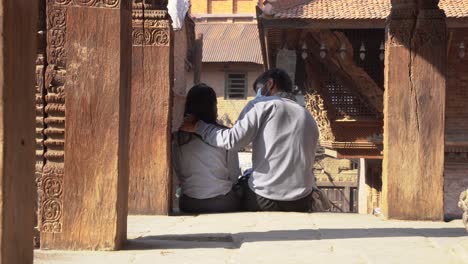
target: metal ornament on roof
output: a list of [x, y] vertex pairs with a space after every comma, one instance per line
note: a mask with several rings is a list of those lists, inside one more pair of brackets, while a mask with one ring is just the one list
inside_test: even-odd
[[325, 45], [326, 44], [322, 43], [320, 49], [320, 56], [323, 60], [325, 58], [327, 54], [327, 50]]
[[366, 49], [363, 41], [360, 48], [360, 58], [361, 60], [365, 60], [366, 54]]
[[347, 50], [346, 46], [343, 42], [342, 44], [339, 51], [340, 53], [341, 60], [342, 58], [343, 60], [346, 58], [346, 54]]
[[307, 46], [305, 42], [304, 42], [301, 49], [302, 51], [301, 56], [303, 60], [306, 60], [308, 56], [307, 50]]
[[463, 59], [465, 56], [465, 45], [463, 41], [459, 44], [459, 54], [458, 54], [461, 59]]
[[382, 61], [384, 60], [385, 54], [385, 46], [383, 42], [381, 42], [380, 49], [379, 59]]

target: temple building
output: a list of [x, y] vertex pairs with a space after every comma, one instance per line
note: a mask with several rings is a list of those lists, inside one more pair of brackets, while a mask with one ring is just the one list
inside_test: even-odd
[[[364, 204], [360, 211], [369, 212], [382, 206], [382, 159], [384, 155], [385, 130], [384, 122], [391, 123], [390, 118], [385, 118], [384, 109], [390, 109], [393, 105], [384, 105], [384, 94], [390, 80], [384, 80], [385, 67], [390, 67], [386, 51], [394, 41], [391, 30], [387, 35], [385, 29], [391, 6], [389, 0], [313, 1], [290, 0], [288, 1], [265, 1], [265, 5], [258, 9], [258, 17], [263, 56], [266, 68], [279, 67], [286, 68], [305, 95], [308, 108], [318, 122], [320, 129], [320, 143], [325, 149], [325, 153], [335, 157], [359, 159], [362, 178], [360, 184], [359, 198]], [[468, 3], [464, 1], [441, 0], [439, 6], [444, 10], [447, 17], [447, 45], [446, 52], [448, 56], [444, 114], [441, 125], [445, 127], [443, 136], [445, 140], [444, 148], [445, 158], [443, 170], [444, 183], [444, 214], [446, 219], [460, 217], [461, 213], [456, 206], [458, 195], [468, 184], [467, 172], [468, 168], [468, 84], [466, 80], [467, 60], [465, 53], [465, 44], [468, 40]], [[417, 125], [414, 129], [419, 130], [420, 116], [412, 116], [408, 107], [400, 110], [395, 117], [403, 121], [415, 118]], [[413, 96], [416, 104], [415, 112], [428, 99], [422, 94], [418, 94]], [[405, 146], [404, 136], [400, 133], [401, 140], [397, 137], [391, 146], [401, 146], [401, 152], [410, 145]], [[425, 153], [423, 148], [414, 154], [413, 159], [425, 159]], [[394, 90], [403, 89], [396, 76]], [[399, 128], [402, 134], [414, 128], [408, 126]], [[427, 35], [420, 35], [421, 41], [431, 41]], [[417, 73], [410, 70], [410, 81]], [[428, 129], [436, 129], [435, 124], [428, 124]], [[407, 139], [414, 142], [416, 136], [412, 135]], [[391, 102], [398, 104], [401, 98]], [[414, 51], [416, 44], [411, 43]], [[438, 96], [434, 93], [426, 96]]]

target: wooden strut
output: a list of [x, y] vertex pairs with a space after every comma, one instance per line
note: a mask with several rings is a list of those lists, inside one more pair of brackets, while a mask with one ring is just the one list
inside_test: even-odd
[[[383, 112], [383, 91], [367, 73], [363, 69], [356, 65], [352, 57], [352, 48], [347, 52], [347, 56], [345, 59], [339, 58], [339, 50], [343, 42], [348, 47], [352, 47], [352, 46], [345, 36], [339, 32], [332, 32], [328, 30], [322, 30], [319, 32], [304, 31], [303, 38], [307, 45], [310, 52], [317, 61], [323, 62], [323, 66], [331, 73], [336, 74], [341, 81], [350, 86], [355, 94], [365, 102], [367, 102], [376, 112], [381, 113]], [[321, 43], [325, 43], [327, 50], [327, 55], [324, 59], [320, 57], [320, 51]]]

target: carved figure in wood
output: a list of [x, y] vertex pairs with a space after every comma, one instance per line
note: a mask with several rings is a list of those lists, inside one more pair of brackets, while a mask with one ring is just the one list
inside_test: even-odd
[[458, 204], [458, 205], [464, 212], [462, 218], [463, 222], [465, 226], [466, 231], [468, 232], [468, 188], [460, 194], [460, 198]]

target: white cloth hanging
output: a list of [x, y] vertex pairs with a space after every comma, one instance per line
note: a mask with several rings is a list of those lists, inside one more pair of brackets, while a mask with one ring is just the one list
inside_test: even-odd
[[190, 7], [190, 0], [169, 0], [168, 3], [168, 7], [167, 5], [169, 15], [171, 16], [173, 29], [176, 31], [181, 30], [184, 24], [185, 17]]

